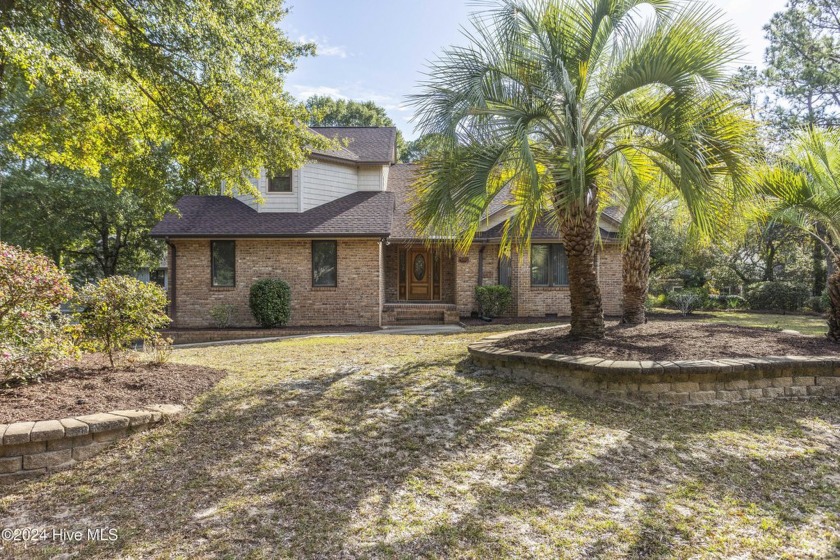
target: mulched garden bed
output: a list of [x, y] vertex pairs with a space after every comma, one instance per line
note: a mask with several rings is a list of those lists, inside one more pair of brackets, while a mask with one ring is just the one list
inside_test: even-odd
[[154, 404], [187, 404], [196, 396], [208, 390], [226, 375], [226, 371], [198, 366], [170, 363], [159, 365], [138, 362], [110, 368], [106, 357], [99, 355], [86, 355], [81, 360], [67, 362], [43, 377], [42, 382], [0, 389], [0, 423], [46, 420], [132, 408]]
[[789, 355], [806, 356], [840, 355], [840, 344], [830, 342], [827, 338], [790, 334], [765, 329], [683, 321], [651, 320], [647, 324], [636, 326], [608, 325], [605, 340], [589, 340], [573, 339], [568, 336], [569, 327], [562, 327], [519, 334], [500, 340], [494, 344], [499, 347], [519, 351], [595, 357], [616, 360], [701, 360], [721, 358], [754, 358]]

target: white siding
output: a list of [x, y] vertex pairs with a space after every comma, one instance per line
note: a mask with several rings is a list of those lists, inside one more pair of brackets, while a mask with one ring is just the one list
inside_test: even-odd
[[263, 198], [263, 203], [259, 205], [251, 195], [236, 195], [237, 199], [261, 212], [303, 212], [358, 191], [384, 191], [387, 187], [389, 165], [361, 166], [334, 163], [314, 160], [306, 164], [302, 169], [294, 170], [292, 176], [292, 193], [267, 193], [268, 180], [263, 169], [258, 179], [251, 179], [252, 184], [259, 190]]
[[358, 185], [358, 174], [355, 166], [338, 164], [319, 161], [314, 161], [304, 166], [302, 174], [302, 210], [305, 211], [342, 197], [357, 191]]
[[382, 171], [383, 166], [365, 166], [359, 168], [358, 181], [358, 191], [379, 191], [383, 190]]
[[[254, 209], [259, 210], [259, 206], [256, 201], [254, 197], [250, 195], [244, 195], [238, 194], [233, 197], [243, 202], [249, 206]], [[259, 188], [259, 183], [258, 179], [250, 178], [249, 180], [255, 187]]]

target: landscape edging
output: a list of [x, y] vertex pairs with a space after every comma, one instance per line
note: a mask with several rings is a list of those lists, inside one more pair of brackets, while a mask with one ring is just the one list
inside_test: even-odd
[[578, 394], [631, 402], [697, 405], [776, 399], [790, 399], [840, 395], [840, 358], [828, 356], [807, 357], [791, 356], [705, 360], [647, 361], [619, 361], [596, 358], [514, 351], [496, 346], [496, 342], [507, 337], [544, 329], [540, 328], [491, 336], [469, 345], [468, 350], [474, 363], [492, 370], [504, 378], [562, 388]]
[[172, 419], [182, 414], [184, 407], [180, 405], [162, 404], [132, 409], [85, 415], [54, 420], [0, 424], [0, 486], [54, 472], [68, 469], [78, 462], [94, 456], [119, 439], [154, 426], [166, 419]]

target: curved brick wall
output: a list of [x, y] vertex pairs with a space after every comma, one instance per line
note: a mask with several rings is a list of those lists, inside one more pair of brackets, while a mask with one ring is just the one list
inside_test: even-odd
[[655, 402], [669, 404], [707, 404], [782, 398], [796, 398], [840, 395], [840, 357], [777, 357], [691, 361], [616, 361], [590, 357], [581, 357], [513, 351], [495, 346], [496, 341], [516, 333], [488, 337], [469, 346], [469, 352], [474, 362], [508, 379], [558, 387], [583, 395], [641, 402]]
[[84, 460], [102, 451], [116, 440], [159, 423], [165, 418], [180, 415], [184, 408], [179, 405], [152, 405], [143, 408], [80, 416], [56, 420], [0, 424], [0, 485], [9, 483], [72, 467], [76, 462]]

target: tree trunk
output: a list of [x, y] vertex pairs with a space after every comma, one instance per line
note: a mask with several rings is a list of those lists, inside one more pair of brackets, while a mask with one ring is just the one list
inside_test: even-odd
[[830, 303], [828, 322], [828, 338], [833, 341], [840, 342], [840, 256], [834, 260], [834, 270], [828, 279], [827, 286]]
[[650, 269], [650, 240], [646, 226], [642, 225], [639, 229], [630, 236], [628, 244], [623, 253], [622, 259], [623, 269], [623, 312], [622, 323], [633, 325], [637, 325], [646, 323], [645, 307]]
[[571, 314], [571, 337], [597, 339], [604, 338], [604, 322], [601, 296], [595, 264], [595, 235], [597, 224], [597, 188], [592, 188], [590, 200], [584, 207], [574, 205], [568, 210], [558, 210], [560, 229], [568, 261]]
[[812, 289], [812, 296], [821, 296], [826, 286], [826, 269], [825, 264], [826, 260], [822, 244], [819, 239], [813, 239], [812, 262], [812, 272], [813, 276]]

